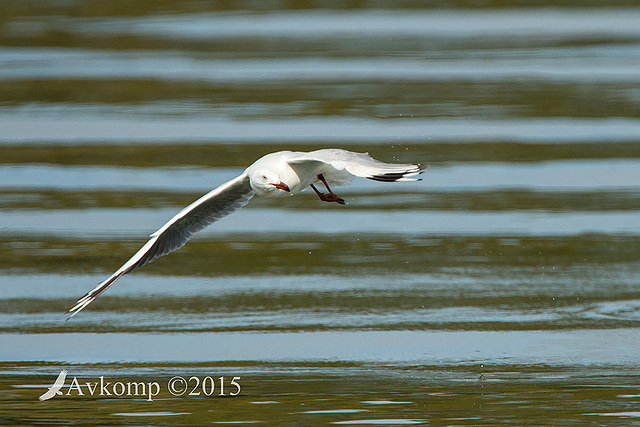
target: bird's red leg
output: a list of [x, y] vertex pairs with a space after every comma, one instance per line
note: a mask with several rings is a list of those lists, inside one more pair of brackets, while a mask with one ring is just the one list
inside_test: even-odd
[[329, 192], [328, 194], [322, 193], [312, 184], [310, 186], [316, 193], [320, 199], [320, 200], [328, 202], [335, 202], [339, 204], [344, 205], [345, 201], [334, 193], [332, 191], [328, 185], [325, 178], [322, 174], [318, 174], [317, 176], [319, 180], [323, 183]]
[[320, 192], [313, 184], [310, 184], [310, 186], [315, 192], [321, 200], [326, 201], [322, 198], [327, 195], [324, 195], [326, 194]]

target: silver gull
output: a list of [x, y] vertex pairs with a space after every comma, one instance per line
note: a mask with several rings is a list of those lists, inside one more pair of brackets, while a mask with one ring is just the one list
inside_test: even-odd
[[[281, 151], [265, 155], [244, 170], [242, 174], [214, 189], [180, 211], [163, 226], [151, 235], [147, 243], [113, 274], [79, 299], [66, 311], [70, 318], [86, 307], [121, 277], [162, 256], [181, 248], [193, 234], [247, 204], [254, 195], [270, 198], [283, 197], [300, 192], [307, 187], [311, 187], [322, 201], [344, 204], [345, 202], [332, 191], [330, 187], [348, 184], [356, 177], [363, 177], [373, 180], [385, 182], [404, 181], [416, 181], [415, 176], [423, 172], [427, 165], [423, 164], [389, 164], [374, 159], [366, 153], [357, 153], [339, 149], [322, 149], [310, 152]], [[315, 186], [321, 183], [325, 186], [327, 193], [322, 192]]]

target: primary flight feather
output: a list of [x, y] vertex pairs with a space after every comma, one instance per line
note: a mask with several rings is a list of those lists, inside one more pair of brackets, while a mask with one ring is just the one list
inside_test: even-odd
[[[344, 200], [337, 196], [329, 187], [348, 184], [357, 176], [384, 182], [416, 180], [415, 176], [423, 172], [427, 165], [423, 164], [389, 164], [374, 159], [366, 153], [356, 153], [340, 149], [323, 149], [310, 152], [300, 152], [282, 151], [265, 155], [251, 165], [239, 176], [219, 186], [180, 211], [163, 226], [151, 235], [147, 243], [113, 274], [79, 299], [67, 311], [69, 319], [86, 307], [121, 277], [162, 256], [181, 248], [193, 234], [221, 218], [228, 215], [247, 204], [254, 195], [271, 198], [284, 196], [297, 193], [310, 186], [322, 201], [344, 204]], [[322, 182], [329, 193], [320, 192], [315, 185]]]

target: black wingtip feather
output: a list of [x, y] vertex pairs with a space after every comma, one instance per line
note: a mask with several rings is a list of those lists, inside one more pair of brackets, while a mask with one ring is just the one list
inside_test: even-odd
[[379, 175], [375, 175], [371, 177], [369, 177], [369, 179], [378, 181], [387, 182], [393, 182], [398, 180], [402, 178], [407, 174], [405, 173], [389, 173], [387, 174]]
[[385, 182], [394, 182], [398, 180], [400, 178], [396, 178], [388, 177], [383, 175], [379, 175], [377, 176], [373, 176], [368, 178], [368, 179], [376, 181]]
[[384, 182], [394, 182], [399, 180], [409, 175], [409, 176], [423, 173], [424, 170], [430, 166], [427, 164], [415, 164], [416, 169], [412, 169], [404, 172], [389, 173], [380, 175], [375, 175], [367, 178], [372, 180]]

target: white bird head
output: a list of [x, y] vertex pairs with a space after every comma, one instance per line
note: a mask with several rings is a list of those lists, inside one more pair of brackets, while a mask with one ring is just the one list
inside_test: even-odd
[[256, 169], [249, 172], [250, 184], [254, 192], [258, 195], [264, 197], [276, 197], [283, 196], [290, 193], [290, 187], [284, 182], [282, 180], [276, 172], [272, 170], [262, 168], [260, 169]]

